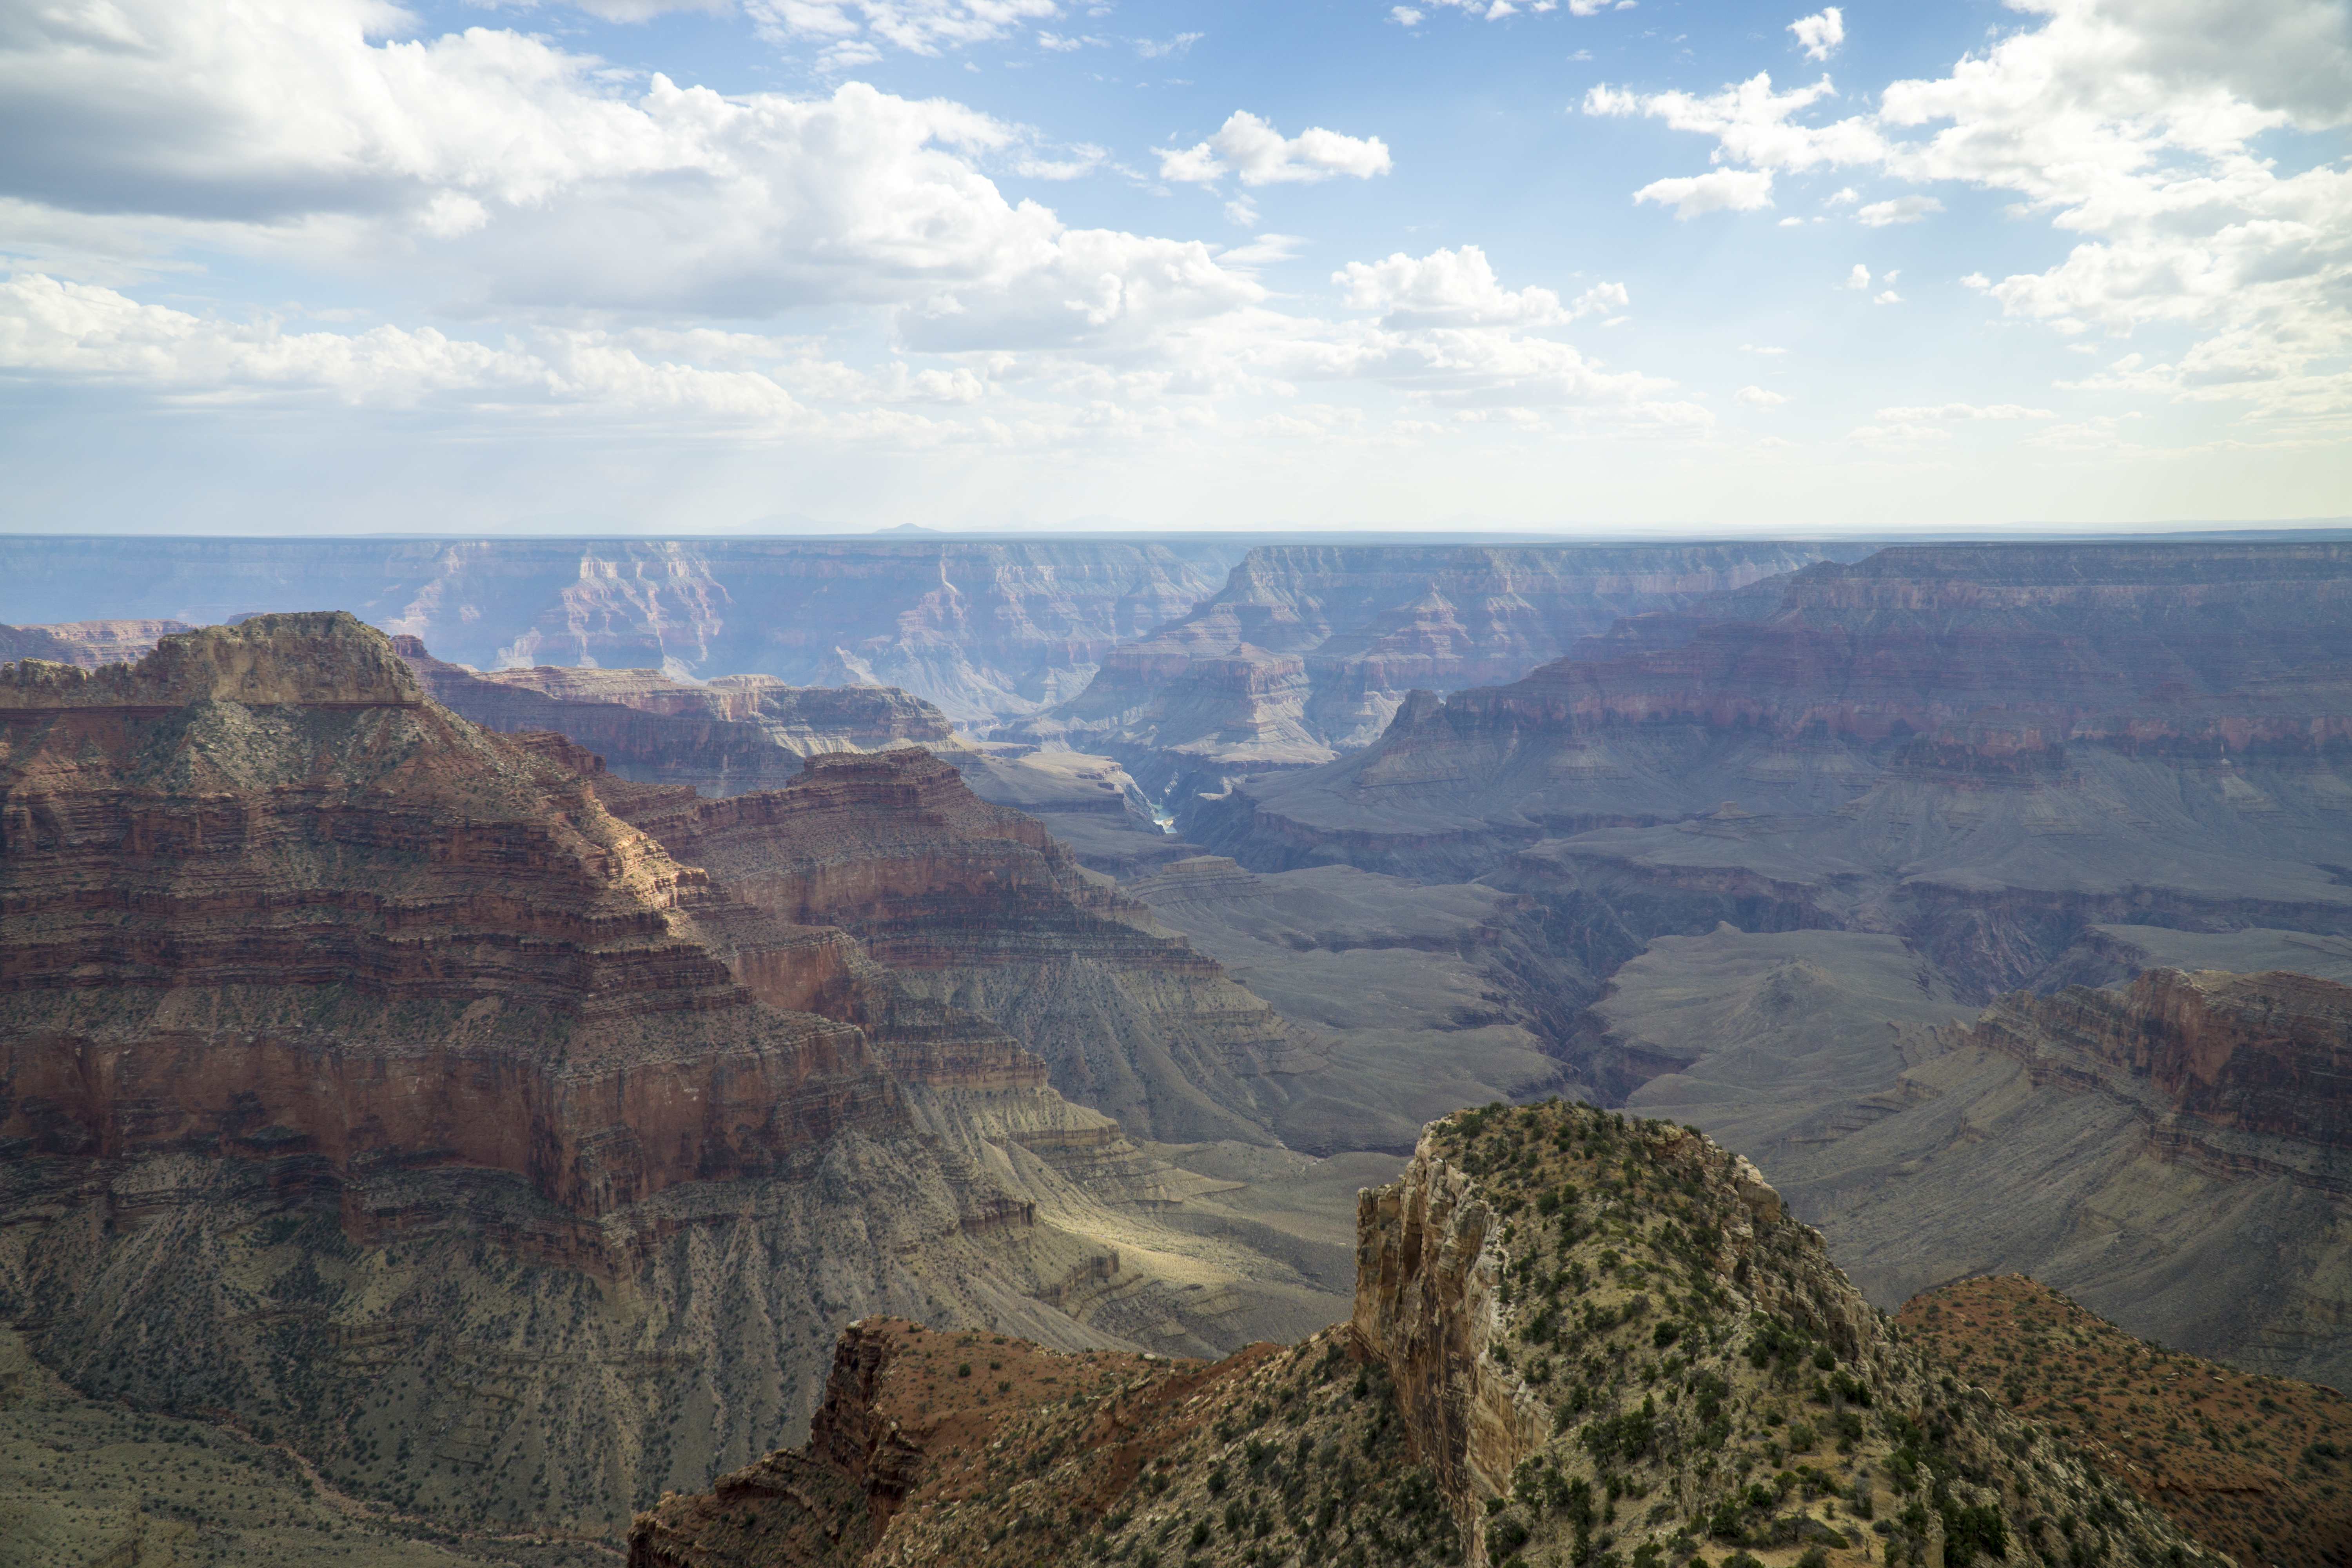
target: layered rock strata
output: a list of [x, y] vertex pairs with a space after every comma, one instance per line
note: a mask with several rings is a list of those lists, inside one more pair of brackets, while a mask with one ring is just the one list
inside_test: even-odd
[[168, 618], [84, 621], [47, 625], [0, 626], [0, 664], [31, 658], [88, 668], [136, 659], [150, 652], [163, 636], [194, 629], [184, 623]]
[[780, 785], [798, 773], [802, 757], [818, 752], [874, 749], [915, 742], [948, 742], [952, 729], [938, 710], [900, 691], [881, 688], [793, 688], [767, 678], [734, 677], [699, 686], [673, 681], [655, 671], [539, 668], [485, 674], [434, 658], [415, 637], [402, 636], [393, 645], [433, 699], [483, 729], [506, 733], [560, 732], [598, 755], [622, 779], [688, 784], [705, 794], [722, 795]]
[[2042, 1426], [2019, 1419], [1924, 1355], [1866, 1304], [1748, 1163], [1685, 1130], [1554, 1105], [1465, 1113], [1433, 1125], [1404, 1177], [1361, 1198], [1356, 1308], [1349, 1322], [1288, 1351], [1265, 1346], [1206, 1367], [1104, 1363], [874, 1321], [856, 1326], [838, 1346], [831, 1396], [810, 1444], [724, 1478], [710, 1495], [667, 1498], [635, 1523], [631, 1568], [720, 1568], [760, 1562], [1068, 1563], [1165, 1553], [1215, 1564], [1661, 1560], [1753, 1549], [1839, 1563], [1902, 1559], [1962, 1564], [2062, 1551], [2221, 1563]]
[[1759, 1152], [1802, 1210], [1816, 1219], [1874, 1299], [1889, 1303], [1950, 1279], [1980, 1272], [2028, 1271], [2140, 1334], [2253, 1370], [2342, 1385], [2352, 1371], [2342, 1327], [2351, 1306], [2343, 1239], [2352, 1194], [2352, 1151], [2347, 1151], [2347, 1028], [2352, 1028], [2352, 987], [2305, 975], [2149, 970], [2122, 989], [2005, 996], [1976, 1020], [1907, 1039], [1910, 1065], [1892, 1088], [1806, 1137]]
[[1024, 815], [978, 799], [954, 768], [917, 747], [875, 753], [815, 755], [790, 787], [715, 802], [676, 790], [613, 795], [614, 807], [685, 862], [703, 867], [760, 909], [790, 923], [831, 925], [851, 933], [909, 990], [995, 1018], [1047, 1062], [1055, 1089], [1161, 1142], [1275, 1141], [1267, 1127], [1298, 1077], [1320, 1067], [1318, 1056], [1268, 1005], [1228, 979], [1214, 962], [1151, 921], [1147, 909], [1083, 873], [1071, 852]]
[[[684, 788], [626, 784], [564, 737], [488, 733], [430, 700], [384, 637], [342, 615], [268, 616], [164, 639], [142, 663], [92, 670], [26, 660], [0, 677], [0, 1307], [73, 1387], [140, 1407], [227, 1417], [301, 1454], [331, 1484], [448, 1529], [602, 1533], [666, 1486], [694, 1485], [795, 1435], [816, 1403], [834, 1325], [878, 1309], [1013, 1328], [1048, 1343], [1212, 1352], [1327, 1318], [1330, 1295], [1283, 1259], [1157, 1221], [1234, 1186], [1173, 1167], [1044, 1085], [1045, 1065], [995, 1022], [901, 984], [852, 933], [767, 914], [607, 809], [603, 796], [693, 800]], [[859, 833], [842, 816], [818, 855], [848, 887]], [[943, 902], [984, 922], [986, 878]], [[1006, 832], [1040, 859], [1043, 832], [1013, 821]], [[919, 890], [901, 883], [898, 918], [919, 927]]]
[[1224, 588], [1148, 636], [1110, 649], [1087, 689], [1007, 733], [1114, 754], [1188, 814], [1191, 797], [1243, 773], [1322, 763], [1376, 739], [1407, 691], [1416, 687], [1449, 689], [1515, 679], [1623, 616], [1685, 605], [1822, 558], [1814, 545], [1773, 544], [1631, 547], [1258, 546], [1234, 568]]

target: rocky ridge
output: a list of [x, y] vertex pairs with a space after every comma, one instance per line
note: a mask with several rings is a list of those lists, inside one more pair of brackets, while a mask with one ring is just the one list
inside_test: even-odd
[[155, 539], [129, 554], [110, 538], [21, 537], [12, 543], [10, 582], [0, 585], [0, 616], [43, 623], [94, 616], [171, 616], [199, 625], [253, 612], [336, 604], [391, 634], [415, 637], [446, 658], [485, 669], [541, 665], [661, 669], [675, 676], [767, 674], [796, 686], [880, 685], [906, 689], [968, 725], [1014, 718], [1076, 694], [1107, 650], [1180, 615], [1213, 589], [1242, 547], [1215, 538], [1164, 541], [875, 538], [344, 540]]
[[89, 621], [28, 626], [0, 626], [0, 664], [30, 658], [89, 668], [135, 659], [149, 652], [163, 636], [195, 629], [183, 622], [167, 618]]
[[1432, 1125], [1405, 1175], [1360, 1199], [1356, 1307], [1349, 1322], [1290, 1350], [1264, 1345], [1212, 1366], [1102, 1363], [868, 1320], [843, 1336], [826, 1406], [808, 1446], [726, 1477], [710, 1495], [671, 1497], [637, 1519], [632, 1568], [715, 1568], [753, 1563], [1194, 1561], [1220, 1564], [1684, 1561], [1703, 1546], [1769, 1563], [2056, 1561], [2068, 1550], [2221, 1563], [2040, 1426], [1963, 1385], [1866, 1305], [1748, 1164], [1687, 1130], [1556, 1104], [1464, 1113]]
[[433, 658], [417, 637], [399, 635], [393, 645], [431, 697], [471, 722], [501, 733], [551, 731], [563, 734], [597, 755], [618, 779], [687, 784], [704, 794], [722, 795], [780, 786], [798, 773], [803, 757], [817, 752], [877, 749], [906, 743], [951, 742], [952, 727], [937, 709], [899, 690], [876, 687], [793, 688], [768, 677], [730, 677], [700, 685], [672, 680], [659, 671], [537, 667], [487, 674]]

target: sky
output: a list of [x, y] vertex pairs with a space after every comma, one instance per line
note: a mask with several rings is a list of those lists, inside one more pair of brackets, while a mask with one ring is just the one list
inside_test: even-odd
[[2352, 21], [2346, 0], [1950, 0], [1824, 7], [1683, 0], [0, 0], [0, 530], [226, 533], [626, 530], [713, 535], [805, 528], [1518, 529], [1628, 534], [2128, 527], [2352, 516]]

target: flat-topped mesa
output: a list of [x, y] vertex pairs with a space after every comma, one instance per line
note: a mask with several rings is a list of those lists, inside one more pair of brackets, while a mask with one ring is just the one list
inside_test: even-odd
[[2066, 1076], [2065, 1058], [2075, 1055], [2145, 1079], [2165, 1096], [2179, 1119], [2212, 1129], [2228, 1129], [2292, 1141], [2319, 1153], [2352, 1149], [2352, 987], [2285, 971], [2250, 974], [2157, 968], [2146, 971], [2121, 991], [2070, 986], [2052, 997], [2016, 994], [2000, 998], [1973, 1026], [1950, 1032], [1954, 1043], [1999, 1050], [2055, 1076]]
[[253, 616], [237, 626], [214, 626], [165, 636], [136, 664], [105, 666], [93, 670], [32, 658], [0, 668], [0, 710], [101, 709], [165, 710], [209, 700], [330, 708], [419, 705], [425, 693], [383, 637], [344, 611]]
[[0, 773], [0, 1133], [55, 1154], [121, 1158], [172, 1150], [317, 1160], [334, 1174], [446, 1163], [507, 1172], [573, 1214], [599, 1215], [677, 1184], [778, 1170], [838, 1129], [895, 1115], [890, 1084], [855, 1026], [762, 1004], [719, 954], [784, 950], [813, 941], [712, 896], [707, 878], [603, 809], [574, 756], [481, 732], [427, 700], [383, 636], [338, 614], [268, 616], [169, 638], [139, 665], [84, 673], [35, 663], [1, 672]]

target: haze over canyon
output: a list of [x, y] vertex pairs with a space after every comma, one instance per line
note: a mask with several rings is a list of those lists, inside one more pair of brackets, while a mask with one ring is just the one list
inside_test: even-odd
[[[2343, 1562], [2335, 1474], [2352, 1312], [2352, 542], [2323, 535], [2047, 543], [1290, 542], [1225, 537], [391, 541], [16, 538], [0, 605], [0, 1530], [31, 1562], [980, 1563], [1712, 1563]], [[2126, 1402], [2044, 1380], [2095, 1345]]]

